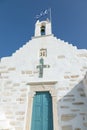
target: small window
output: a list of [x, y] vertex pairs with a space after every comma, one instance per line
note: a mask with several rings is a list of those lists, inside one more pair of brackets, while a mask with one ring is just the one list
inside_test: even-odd
[[41, 26], [41, 35], [45, 35], [45, 26]]

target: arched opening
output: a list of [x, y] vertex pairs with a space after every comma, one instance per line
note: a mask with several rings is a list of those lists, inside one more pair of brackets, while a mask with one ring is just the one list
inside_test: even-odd
[[45, 35], [45, 26], [43, 24], [41, 27], [41, 35]]

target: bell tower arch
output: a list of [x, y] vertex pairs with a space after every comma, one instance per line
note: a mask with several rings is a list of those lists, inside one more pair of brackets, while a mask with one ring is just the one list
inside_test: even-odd
[[35, 32], [34, 36], [37, 37], [42, 36], [51, 35], [52, 33], [51, 23], [48, 19], [45, 21], [41, 21], [41, 22], [38, 20], [35, 25]]

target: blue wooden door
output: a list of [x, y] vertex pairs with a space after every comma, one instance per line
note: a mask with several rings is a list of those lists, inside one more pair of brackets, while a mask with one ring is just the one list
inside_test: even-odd
[[32, 117], [31, 130], [53, 130], [53, 121], [52, 106], [52, 99], [50, 94], [48, 93], [50, 92], [37, 92], [35, 96], [34, 97], [33, 102], [33, 106]]

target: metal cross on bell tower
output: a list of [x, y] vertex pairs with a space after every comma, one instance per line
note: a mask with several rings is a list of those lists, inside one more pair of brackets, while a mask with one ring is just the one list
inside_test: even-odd
[[42, 57], [39, 61], [40, 64], [36, 66], [38, 67], [35, 68], [39, 68], [39, 78], [42, 78], [43, 76], [43, 69], [45, 68], [49, 68], [51, 66], [47, 65], [44, 65], [44, 59]]

